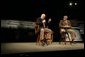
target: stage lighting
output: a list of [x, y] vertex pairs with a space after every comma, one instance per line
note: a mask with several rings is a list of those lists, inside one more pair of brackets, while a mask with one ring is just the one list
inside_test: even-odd
[[69, 4], [71, 7], [73, 3], [70, 2]]
[[74, 4], [77, 5], [77, 3]]

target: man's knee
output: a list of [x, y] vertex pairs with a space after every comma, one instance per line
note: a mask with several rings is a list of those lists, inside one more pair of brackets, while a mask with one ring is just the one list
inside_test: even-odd
[[43, 28], [39, 31], [44, 32], [44, 29]]

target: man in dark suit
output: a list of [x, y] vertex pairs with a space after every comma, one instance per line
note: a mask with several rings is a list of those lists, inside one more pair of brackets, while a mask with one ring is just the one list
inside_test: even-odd
[[[43, 42], [43, 40], [52, 38], [48, 36], [52, 35], [51, 34], [52, 32], [52, 30], [48, 28], [48, 24], [50, 23], [51, 19], [47, 20], [49, 21], [47, 23], [45, 17], [47, 16], [45, 14], [41, 14], [41, 18], [40, 16], [37, 20], [37, 24], [39, 25], [39, 28], [40, 40], [41, 41]], [[46, 31], [47, 33], [48, 34], [45, 33]]]

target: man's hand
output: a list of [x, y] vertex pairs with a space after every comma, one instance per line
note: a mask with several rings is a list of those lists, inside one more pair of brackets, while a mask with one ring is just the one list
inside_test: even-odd
[[50, 22], [51, 22], [51, 18], [47, 21]]
[[72, 27], [67, 25], [65, 26], [61, 26], [64, 27]]
[[46, 21], [47, 20], [43, 20], [42, 23], [45, 23]]

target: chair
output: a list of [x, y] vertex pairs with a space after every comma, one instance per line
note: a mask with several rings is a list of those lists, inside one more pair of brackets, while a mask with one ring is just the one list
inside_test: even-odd
[[[35, 35], [37, 35], [36, 45], [37, 44], [41, 45], [42, 41], [41, 43], [40, 35], [39, 31], [40, 33], [39, 28], [39, 24], [38, 26], [37, 22], [35, 22]], [[53, 40], [53, 31], [51, 34], [51, 39], [48, 39], [47, 42], [48, 44], [52, 44]], [[48, 32], [44, 32], [45, 34], [46, 36]]]
[[35, 35], [37, 35], [36, 45], [37, 44], [39, 43], [40, 34], [39, 33], [39, 24], [38, 26], [37, 22], [35, 22]]
[[63, 40], [64, 40], [64, 41], [66, 45], [67, 39], [68, 39], [71, 45], [73, 43], [76, 36], [76, 33], [73, 31], [68, 32], [66, 31], [61, 33], [61, 37], [60, 41]]

